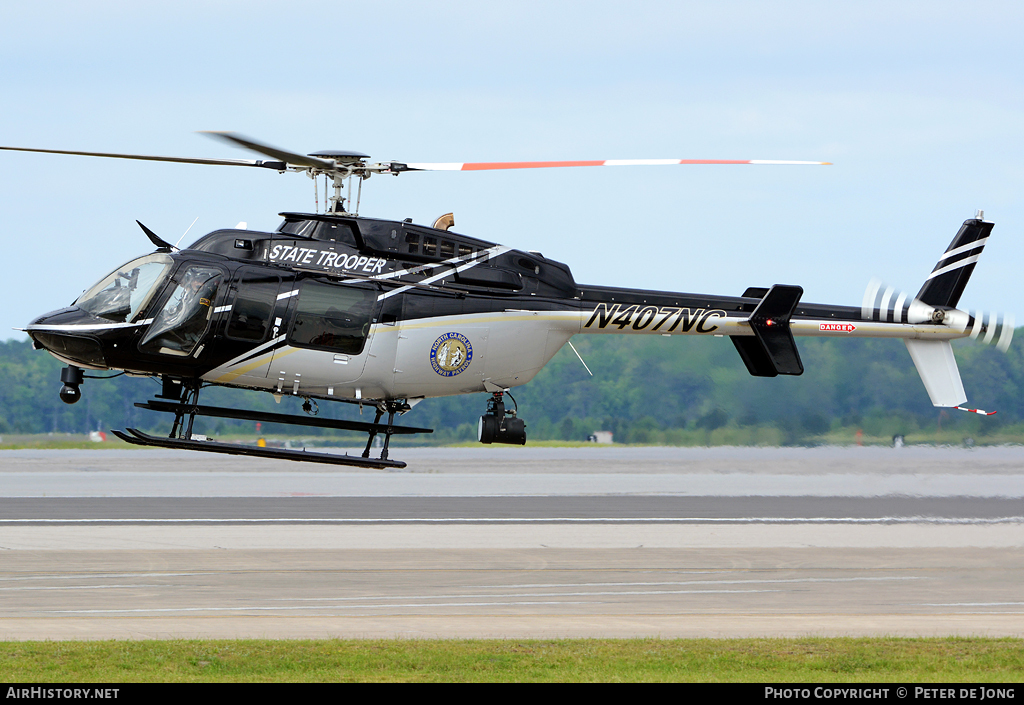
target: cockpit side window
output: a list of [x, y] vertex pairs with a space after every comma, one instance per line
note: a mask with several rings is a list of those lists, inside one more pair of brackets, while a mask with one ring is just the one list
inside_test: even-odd
[[287, 219], [282, 222], [276, 231], [281, 233], [306, 237], [310, 236], [317, 222], [312, 220], [298, 219]]
[[132, 261], [114, 271], [82, 295], [74, 304], [98, 317], [117, 322], [133, 322], [144, 309], [163, 280], [173, 261], [168, 255], [152, 254]]
[[223, 274], [219, 268], [203, 265], [190, 265], [183, 268], [176, 279], [176, 285], [141, 342], [140, 347], [142, 351], [182, 356], [191, 354], [207, 330], [213, 312], [218, 290], [222, 282]]
[[321, 222], [312, 235], [316, 239], [320, 240], [333, 241], [354, 247], [357, 245], [356, 237], [353, 233], [351, 225], [347, 223], [325, 222]]
[[307, 279], [301, 286], [292, 329], [289, 335], [289, 343], [302, 347], [312, 347], [350, 354], [357, 354], [361, 352], [368, 334], [377, 294], [376, 290]]

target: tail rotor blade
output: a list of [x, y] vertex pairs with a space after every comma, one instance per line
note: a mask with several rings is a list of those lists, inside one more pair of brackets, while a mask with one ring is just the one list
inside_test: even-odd
[[863, 320], [899, 323], [923, 323], [931, 320], [935, 308], [906, 293], [885, 284], [880, 280], [876, 278], [870, 281], [866, 289], [862, 302], [862, 316]]
[[878, 309], [879, 300], [878, 296], [880, 289], [884, 286], [880, 279], [874, 278], [869, 282], [864, 294], [862, 302], [862, 318], [865, 320], [872, 320]]
[[986, 328], [982, 342], [986, 344], [991, 344], [994, 340], [998, 329], [1000, 325], [999, 317], [997, 313], [990, 313]]
[[947, 308], [937, 308], [883, 283], [880, 279], [874, 278], [868, 283], [862, 302], [862, 320], [870, 321], [917, 324], [931, 322], [940, 322], [960, 332], [968, 333], [971, 338], [987, 345], [993, 345], [1001, 352], [1007, 352], [1013, 337], [1015, 320], [1011, 314], [1001, 315], [993, 312], [975, 311], [972, 315], [965, 311]]
[[1013, 337], [1015, 320], [1013, 314], [1007, 314], [1004, 318], [1001, 332], [996, 344], [997, 350], [1005, 353], [1008, 349]]
[[1013, 314], [1007, 314], [1003, 316], [993, 312], [976, 311], [973, 315], [973, 322], [971, 328], [970, 337], [983, 343], [990, 345], [994, 344], [999, 352], [1007, 352], [1013, 336], [1015, 320]]

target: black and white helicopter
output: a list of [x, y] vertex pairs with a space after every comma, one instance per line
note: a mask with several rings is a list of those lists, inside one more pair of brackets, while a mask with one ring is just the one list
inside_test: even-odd
[[[139, 223], [157, 250], [116, 268], [67, 307], [38, 317], [24, 329], [37, 347], [63, 361], [61, 399], [77, 402], [85, 370], [116, 370], [163, 379], [161, 395], [137, 406], [175, 415], [169, 438], [155, 437], [131, 428], [114, 434], [132, 444], [377, 468], [406, 466], [387, 457], [391, 435], [431, 432], [393, 423], [423, 398], [474, 393], [490, 393], [478, 430], [481, 443], [526, 444], [525, 422], [503, 400], [513, 387], [528, 383], [575, 334], [728, 335], [752, 376], [800, 375], [804, 368], [793, 336], [902, 337], [934, 405], [990, 414], [961, 406], [967, 400], [949, 341], [969, 335], [1006, 350], [1013, 334], [1013, 318], [958, 310], [958, 302], [993, 227], [980, 213], [964, 223], [915, 297], [873, 282], [860, 307], [802, 303], [800, 286], [751, 287], [736, 297], [578, 285], [568, 266], [533, 251], [521, 251], [452, 232], [451, 213], [426, 226], [357, 216], [363, 181], [375, 174], [585, 166], [631, 166], [681, 164], [827, 164], [823, 162], [708, 160], [651, 160], [467, 163], [371, 163], [367, 155], [336, 150], [303, 155], [281, 150], [233, 133], [208, 133], [271, 158], [267, 160], [204, 159], [5, 147], [9, 150], [260, 168], [324, 178], [324, 213], [285, 213], [276, 232], [218, 229], [180, 250]], [[352, 456], [204, 441], [192, 433], [196, 415], [354, 430], [369, 434], [363, 454]], [[200, 390], [212, 384], [303, 397], [307, 414], [320, 399], [374, 406], [373, 424], [199, 405]], [[376, 435], [384, 434], [380, 458], [369, 457]]]

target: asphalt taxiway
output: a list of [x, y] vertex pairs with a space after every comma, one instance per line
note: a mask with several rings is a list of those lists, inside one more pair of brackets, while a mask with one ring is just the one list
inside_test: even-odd
[[771, 636], [889, 634], [1024, 635], [1024, 598], [1019, 594], [1024, 562], [1024, 448], [963, 449], [906, 448], [736, 449], [399, 449], [409, 466], [405, 472], [310, 470], [300, 464], [165, 451], [5, 451], [0, 457], [0, 638], [347, 637]]

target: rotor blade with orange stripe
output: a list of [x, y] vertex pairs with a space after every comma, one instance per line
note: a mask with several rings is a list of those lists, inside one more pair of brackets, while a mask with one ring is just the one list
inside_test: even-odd
[[407, 170], [444, 171], [468, 171], [517, 169], [598, 166], [645, 166], [668, 165], [713, 165], [718, 164], [737, 165], [741, 164], [762, 165], [829, 165], [831, 162], [779, 160], [720, 160], [698, 159], [628, 159], [624, 160], [538, 161], [508, 162], [444, 163], [406, 163]]

